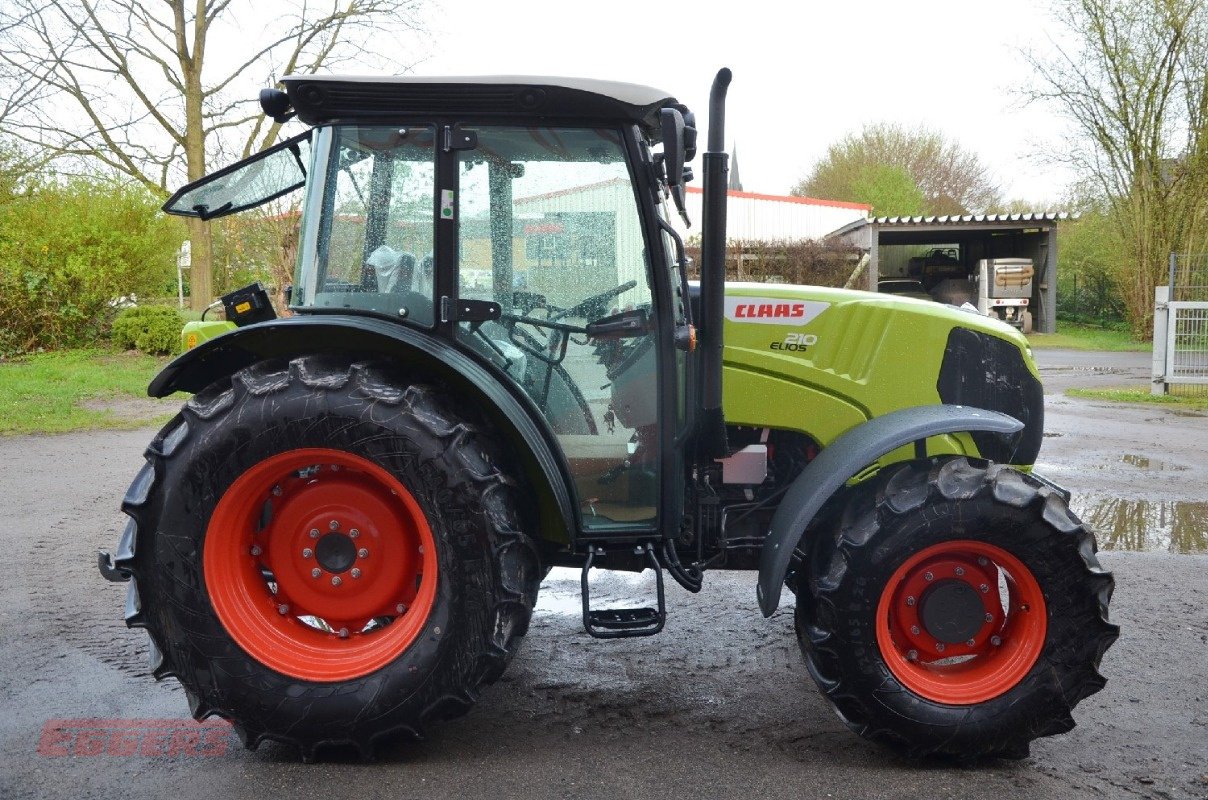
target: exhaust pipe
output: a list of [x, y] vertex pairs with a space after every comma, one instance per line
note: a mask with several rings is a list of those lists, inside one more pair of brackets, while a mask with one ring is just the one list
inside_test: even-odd
[[708, 149], [703, 156], [704, 167], [701, 260], [701, 317], [700, 323], [701, 411], [697, 453], [702, 460], [711, 460], [729, 455], [722, 403], [722, 370], [728, 170], [728, 155], [725, 151], [725, 101], [732, 74], [727, 67], [717, 73], [710, 91]]

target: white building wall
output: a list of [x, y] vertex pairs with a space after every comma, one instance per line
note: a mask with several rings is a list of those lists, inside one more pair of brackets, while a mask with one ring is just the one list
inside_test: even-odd
[[627, 299], [642, 302], [650, 300], [645, 261], [645, 246], [632, 187], [627, 180], [619, 179], [603, 183], [532, 198], [523, 198], [516, 201], [517, 213], [523, 215], [532, 214], [536, 217], [548, 213], [571, 212], [600, 212], [613, 214], [616, 249], [616, 286], [632, 280], [637, 283], [636, 296], [627, 294]]
[[[867, 216], [867, 207], [848, 207], [855, 204], [835, 204], [803, 198], [791, 198], [740, 192], [729, 192], [727, 211], [727, 240], [796, 240], [819, 239], [838, 228]], [[689, 229], [684, 226], [677, 214], [672, 221], [683, 236], [699, 233], [703, 207], [703, 193], [699, 187], [689, 187], [686, 196], [686, 207], [693, 226]]]

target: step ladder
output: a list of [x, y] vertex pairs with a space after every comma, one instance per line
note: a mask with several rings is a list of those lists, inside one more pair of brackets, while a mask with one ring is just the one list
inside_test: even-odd
[[666, 615], [665, 608], [664, 585], [661, 567], [651, 542], [635, 547], [635, 554], [644, 554], [655, 574], [657, 595], [657, 608], [632, 608], [592, 609], [590, 601], [589, 573], [596, 555], [604, 555], [604, 548], [595, 545], [589, 546], [587, 558], [582, 570], [581, 589], [584, 627], [587, 633], [596, 638], [603, 639], [627, 638], [654, 635], [663, 629]]

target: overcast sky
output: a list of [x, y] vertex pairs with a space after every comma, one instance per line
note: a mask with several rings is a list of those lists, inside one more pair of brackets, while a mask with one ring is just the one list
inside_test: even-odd
[[465, 0], [441, 3], [431, 22], [434, 36], [430, 55], [414, 70], [418, 74], [544, 74], [601, 78], [647, 84], [669, 91], [705, 119], [708, 89], [718, 67], [727, 66], [734, 72], [727, 118], [728, 139], [737, 144], [741, 178], [747, 191], [782, 194], [807, 173], [829, 143], [869, 122], [887, 121], [934, 126], [981, 156], [991, 167], [1007, 198], [1023, 198], [1038, 206], [1055, 206], [1062, 198], [1070, 175], [1033, 158], [1060, 143], [1063, 127], [1046, 108], [1024, 107], [1015, 91], [1031, 79], [1018, 51], [1023, 47], [1050, 48], [1045, 31], [1051, 27], [1047, 0], [891, 2], [876, 0], [860, 3], [742, 0], [728, 4], [618, 0], [603, 2], [553, 2], [549, 0]]

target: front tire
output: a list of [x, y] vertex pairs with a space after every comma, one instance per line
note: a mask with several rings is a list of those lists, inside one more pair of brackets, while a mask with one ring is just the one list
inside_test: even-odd
[[1072, 707], [1106, 683], [1097, 670], [1102, 655], [1119, 634], [1106, 615], [1114, 580], [1097, 562], [1093, 534], [1071, 514], [1061, 497], [1028, 475], [995, 464], [985, 469], [961, 458], [899, 466], [879, 482], [877, 491], [856, 492], [829, 536], [818, 531], [799, 591], [795, 619], [800, 645], [811, 675], [844, 722], [856, 733], [914, 757], [933, 755], [967, 758], [1027, 756], [1031, 740], [1073, 728]]
[[376, 739], [398, 731], [420, 735], [428, 723], [468, 711], [481, 687], [498, 679], [527, 628], [540, 576], [537, 555], [516, 514], [514, 486], [494, 461], [495, 445], [457, 413], [449, 397], [380, 366], [307, 356], [287, 363], [261, 362], [197, 394], [155, 439], [122, 507], [131, 518], [119, 565], [131, 573], [126, 622], [150, 633], [156, 677], [178, 677], [197, 719], [215, 715], [230, 719], [249, 748], [268, 738], [296, 746], [308, 760], [322, 744], [350, 745], [371, 756]]

